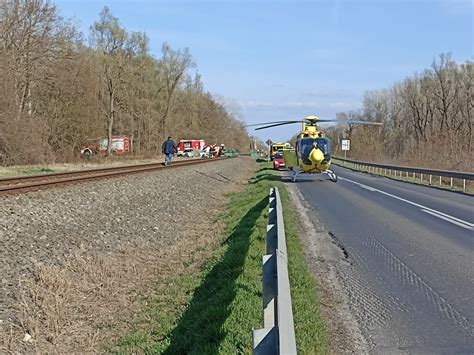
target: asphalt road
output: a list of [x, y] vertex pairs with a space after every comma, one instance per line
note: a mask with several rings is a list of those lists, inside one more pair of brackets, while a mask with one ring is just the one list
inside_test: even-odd
[[422, 353], [474, 353], [474, 197], [452, 192], [395, 181], [385, 178], [335, 167], [340, 180], [335, 184], [324, 175], [308, 176], [300, 175], [296, 184], [332, 236], [334, 242], [347, 253], [347, 266], [342, 266], [337, 272], [347, 292], [351, 308], [376, 353], [397, 352]]

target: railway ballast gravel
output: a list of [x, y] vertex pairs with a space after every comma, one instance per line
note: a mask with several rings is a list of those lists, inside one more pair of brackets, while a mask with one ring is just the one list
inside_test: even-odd
[[[197, 233], [212, 233], [213, 222], [226, 200], [225, 194], [236, 189], [242, 188], [255, 169], [255, 162], [248, 158], [234, 158], [211, 163], [92, 182], [68, 187], [41, 191], [20, 195], [0, 197], [0, 283], [0, 352], [11, 351], [69, 349], [58, 347], [52, 339], [50, 347], [31, 347], [37, 339], [21, 338], [28, 330], [19, 315], [26, 312], [19, 291], [20, 285], [19, 280], [32, 279], [36, 270], [42, 266], [62, 268], [70, 255], [82, 255], [84, 260], [102, 256], [118, 256], [131, 250], [148, 250], [151, 255], [171, 250], [183, 240], [193, 240]], [[91, 345], [90, 350], [98, 350]], [[72, 343], [71, 347], [80, 346]]]

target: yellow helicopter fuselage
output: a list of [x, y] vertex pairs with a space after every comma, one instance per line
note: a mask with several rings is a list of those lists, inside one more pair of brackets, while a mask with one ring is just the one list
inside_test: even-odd
[[328, 141], [323, 132], [313, 125], [307, 125], [303, 122], [302, 130], [298, 135], [295, 149], [283, 149], [283, 157], [285, 161], [285, 165], [289, 168], [297, 167], [305, 173], [320, 173], [325, 171], [331, 166], [331, 159], [322, 151], [320, 146], [317, 145], [317, 140], [321, 138]]

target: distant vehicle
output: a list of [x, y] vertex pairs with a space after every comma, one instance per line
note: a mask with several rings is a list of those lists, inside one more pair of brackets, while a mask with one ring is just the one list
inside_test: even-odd
[[[95, 155], [101, 155], [105, 156], [107, 153], [108, 142], [108, 138], [100, 137], [100, 138], [88, 140], [85, 144], [81, 145], [80, 150], [82, 157], [87, 160], [91, 159]], [[112, 136], [111, 153], [113, 155], [122, 155], [130, 152], [130, 142], [128, 137], [123, 135], [118, 135], [116, 136]]]
[[[200, 140], [179, 140], [177, 146], [177, 156], [187, 156], [185, 155], [184, 154], [186, 149], [189, 153], [189, 149], [198, 151], [202, 151], [205, 146], [206, 146], [206, 142], [202, 139], [198, 139]], [[193, 155], [194, 157], [194, 152]]]
[[194, 157], [195, 153], [196, 150], [192, 148], [184, 148], [184, 150], [182, 151], [178, 150], [177, 155], [179, 157]]
[[285, 162], [283, 158], [283, 153], [280, 149], [280, 151], [277, 151], [273, 158], [273, 168], [276, 170], [278, 170], [286, 168]]
[[271, 160], [273, 160], [278, 151], [284, 149], [291, 149], [291, 147], [290, 143], [284, 142], [282, 143], [275, 143], [270, 146], [270, 156]]
[[228, 157], [237, 157], [239, 154], [239, 152], [233, 149], [226, 149], [223, 154], [223, 156]]

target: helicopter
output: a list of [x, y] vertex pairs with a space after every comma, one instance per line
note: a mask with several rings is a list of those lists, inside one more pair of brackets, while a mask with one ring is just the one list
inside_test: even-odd
[[301, 120], [275, 121], [248, 125], [245, 127], [262, 126], [254, 129], [259, 130], [271, 128], [284, 125], [302, 123], [302, 129], [297, 138], [296, 144], [294, 149], [283, 149], [283, 157], [286, 167], [293, 171], [292, 181], [295, 182], [299, 174], [327, 174], [331, 181], [336, 182], [338, 178], [335, 172], [329, 169], [331, 162], [331, 142], [319, 128], [317, 123], [336, 122], [350, 124], [377, 125], [382, 125], [382, 123], [376, 122], [364, 121], [328, 119], [320, 119], [316, 116], [307, 116]]

